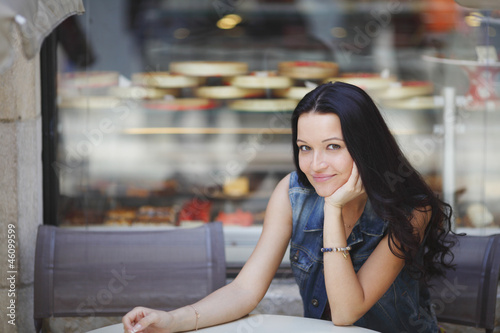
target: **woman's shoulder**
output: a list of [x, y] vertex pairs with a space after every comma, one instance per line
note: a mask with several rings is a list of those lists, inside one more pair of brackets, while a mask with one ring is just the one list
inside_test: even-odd
[[288, 189], [290, 194], [296, 193], [299, 194], [316, 195], [316, 193], [313, 187], [311, 186], [304, 185], [300, 179], [298, 174], [295, 170], [288, 175]]
[[296, 171], [293, 171], [288, 174], [281, 179], [276, 186], [273, 193], [281, 193], [285, 194], [285, 192], [287, 196], [292, 194], [298, 191], [299, 192], [303, 192], [304, 190], [308, 191], [304, 187], [300, 182]]

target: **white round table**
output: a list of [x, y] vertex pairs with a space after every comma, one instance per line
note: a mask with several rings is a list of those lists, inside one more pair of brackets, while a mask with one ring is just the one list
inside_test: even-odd
[[[367, 333], [376, 331], [353, 326], [335, 326], [329, 321], [301, 317], [278, 315], [254, 314], [232, 322], [216, 326], [205, 328], [189, 332], [206, 333], [243, 333], [247, 332], [258, 333], [276, 333], [280, 332], [295, 333], [344, 333]], [[89, 333], [123, 333], [123, 324], [117, 324], [86, 332]]]

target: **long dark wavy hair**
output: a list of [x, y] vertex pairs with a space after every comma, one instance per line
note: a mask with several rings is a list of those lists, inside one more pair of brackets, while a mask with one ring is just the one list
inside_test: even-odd
[[[296, 143], [298, 119], [302, 114], [312, 112], [336, 114], [340, 120], [343, 135], [346, 146], [359, 171], [366, 193], [376, 214], [388, 223], [388, 233], [390, 250], [398, 257], [404, 259], [412, 274], [427, 283], [429, 277], [442, 275], [445, 269], [453, 266], [450, 261], [453, 257], [450, 249], [455, 243], [445, 238], [451, 227], [450, 223], [452, 211], [450, 206], [439, 199], [403, 154], [376, 105], [367, 93], [358, 87], [340, 82], [322, 84], [311, 91], [299, 102], [292, 115], [292, 138], [294, 161], [300, 182], [307, 187], [312, 187], [306, 176], [299, 168], [299, 151]], [[432, 213], [422, 241], [411, 223], [413, 209]]]

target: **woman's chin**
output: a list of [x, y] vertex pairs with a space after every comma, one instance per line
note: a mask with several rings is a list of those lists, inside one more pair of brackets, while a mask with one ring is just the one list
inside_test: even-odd
[[330, 189], [317, 186], [313, 186], [317, 194], [321, 197], [328, 197], [332, 195], [335, 191], [335, 189]]

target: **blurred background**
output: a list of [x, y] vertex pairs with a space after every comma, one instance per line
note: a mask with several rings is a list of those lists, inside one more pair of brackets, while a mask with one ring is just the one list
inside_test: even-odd
[[224, 225], [228, 266], [238, 269], [247, 258], [259, 235], [266, 205], [272, 190], [279, 180], [293, 169], [289, 117], [298, 100], [314, 87], [327, 81], [346, 81], [366, 89], [378, 105], [405, 153], [433, 189], [454, 207], [454, 228], [472, 233], [485, 234], [497, 232], [500, 224], [500, 99], [498, 49], [500, 45], [500, 11], [466, 8], [451, 0], [339, 1], [315, 0], [85, 0], [85, 15], [70, 17], [57, 28], [57, 104], [44, 120], [57, 123], [53, 142], [57, 156], [52, 166], [57, 175], [52, 185], [54, 217], [44, 223], [82, 228], [180, 228], [221, 220]]

